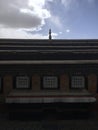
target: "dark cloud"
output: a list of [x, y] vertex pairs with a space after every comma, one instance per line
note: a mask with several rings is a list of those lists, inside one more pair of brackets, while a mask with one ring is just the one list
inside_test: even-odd
[[41, 25], [41, 21], [42, 19], [41, 18], [37, 16], [24, 13], [21, 13], [17, 10], [10, 11], [12, 10], [8, 11], [8, 13], [5, 12], [5, 14], [1, 14], [0, 12], [0, 23], [6, 27], [19, 28], [27, 28], [36, 27], [40, 25]]
[[[38, 27], [43, 25], [43, 22], [44, 18], [39, 16], [39, 15], [35, 13], [37, 12], [34, 12], [33, 7], [32, 5], [32, 11], [30, 6], [29, 8], [28, 1], [29, 0], [0, 0], [0, 25], [4, 26], [2, 27], [19, 28], [31, 28]], [[20, 10], [22, 9], [26, 9], [29, 11], [25, 12], [21, 12]], [[30, 12], [31, 10], [31, 14]]]

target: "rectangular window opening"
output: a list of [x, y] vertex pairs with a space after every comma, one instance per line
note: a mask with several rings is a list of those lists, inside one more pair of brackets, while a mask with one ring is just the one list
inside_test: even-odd
[[72, 88], [75, 89], [73, 88], [80, 89], [84, 89], [85, 87], [85, 80], [84, 76], [72, 76], [71, 79], [71, 88]]
[[30, 80], [28, 76], [17, 76], [16, 79], [16, 88], [21, 89], [26, 89], [30, 88]]
[[44, 76], [43, 79], [43, 89], [58, 89], [58, 77], [54, 76]]

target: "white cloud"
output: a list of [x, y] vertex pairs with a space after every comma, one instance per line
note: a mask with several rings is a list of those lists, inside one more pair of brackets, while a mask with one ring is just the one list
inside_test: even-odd
[[66, 8], [68, 9], [72, 4], [73, 6], [73, 3], [77, 4], [78, 0], [76, 3], [76, 0], [61, 0], [61, 2], [65, 7]]
[[[13, 38], [18, 39], [48, 39], [49, 37], [48, 33], [45, 35], [38, 33], [33, 34], [29, 33], [28, 33], [25, 31], [20, 29], [18, 30], [10, 28], [5, 29], [7, 28], [1, 28], [0, 31], [0, 38], [8, 38], [15, 39]], [[53, 39], [54, 39], [59, 35], [57, 33], [53, 33], [51, 34]]]
[[62, 4], [66, 7], [68, 7], [71, 2], [71, 0], [61, 0]]
[[53, 2], [53, 0], [45, 0], [48, 2]]
[[29, 0], [29, 5], [32, 9], [33, 8], [32, 14], [33, 13], [42, 18], [49, 18], [51, 16], [49, 11], [48, 10], [44, 8], [46, 0], [40, 0], [42, 1], [38, 0]]
[[38, 33], [36, 34], [26, 33], [25, 31], [12, 29], [11, 28], [5, 29], [7, 28], [3, 28], [1, 29], [0, 30], [0, 38], [8, 38], [15, 39], [13, 38], [18, 39], [47, 39], [48, 37], [48, 35], [43, 35]]
[[54, 38], [58, 36], [58, 34], [56, 33], [52, 33], [51, 36], [52, 34], [52, 38]]
[[50, 20], [56, 27], [61, 28], [62, 28], [62, 24], [60, 18], [58, 16], [54, 16], [52, 15]]
[[59, 34], [62, 34], [64, 32], [59, 32]]
[[70, 31], [70, 29], [66, 29], [66, 32], [69, 33]]

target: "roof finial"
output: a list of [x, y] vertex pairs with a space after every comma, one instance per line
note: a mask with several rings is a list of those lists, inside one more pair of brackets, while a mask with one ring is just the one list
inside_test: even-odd
[[49, 40], [53, 39], [52, 38], [51, 33], [51, 29], [49, 29]]

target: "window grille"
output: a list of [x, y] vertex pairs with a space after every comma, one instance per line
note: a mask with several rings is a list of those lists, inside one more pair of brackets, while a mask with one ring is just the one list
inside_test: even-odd
[[30, 84], [29, 77], [25, 76], [20, 76], [16, 77], [16, 88], [29, 88], [30, 86]]
[[55, 76], [44, 76], [43, 79], [43, 88], [47, 88], [52, 89], [53, 88], [54, 89], [58, 88], [58, 78]]
[[85, 88], [85, 78], [82, 76], [72, 76], [71, 83], [71, 88]]

